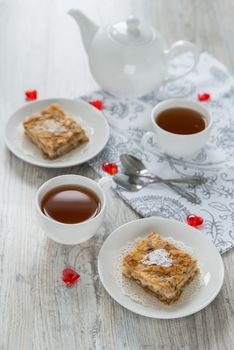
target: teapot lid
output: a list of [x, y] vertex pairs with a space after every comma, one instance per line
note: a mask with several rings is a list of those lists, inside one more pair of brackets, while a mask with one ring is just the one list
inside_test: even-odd
[[144, 45], [148, 43], [153, 39], [154, 35], [154, 33], [152, 29], [149, 25], [143, 24], [140, 22], [138, 18], [132, 15], [128, 17], [126, 21], [117, 23], [109, 27], [109, 33], [111, 38], [120, 43], [127, 45]]

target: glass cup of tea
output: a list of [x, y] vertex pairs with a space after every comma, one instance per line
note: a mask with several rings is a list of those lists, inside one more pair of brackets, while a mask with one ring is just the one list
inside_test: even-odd
[[152, 146], [149, 146], [149, 141], [152, 140], [154, 144], [160, 148], [163, 152], [171, 156], [179, 158], [184, 157], [188, 157], [194, 154], [204, 146], [209, 136], [212, 124], [212, 117], [208, 109], [200, 103], [191, 100], [181, 99], [171, 99], [157, 104], [153, 109], [151, 113], [151, 122], [153, 130], [144, 134], [141, 141], [145, 149], [152, 149]]
[[94, 235], [103, 221], [106, 204], [106, 199], [104, 191], [101, 185], [102, 178], [100, 184], [86, 177], [77, 175], [63, 175], [52, 178], [41, 185], [36, 194], [36, 212], [39, 224], [49, 238], [59, 243], [73, 245], [86, 241]]

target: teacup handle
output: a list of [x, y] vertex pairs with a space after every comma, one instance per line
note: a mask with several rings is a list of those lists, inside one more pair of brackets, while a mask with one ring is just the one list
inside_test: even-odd
[[113, 181], [112, 181], [111, 177], [108, 176], [104, 176], [97, 180], [98, 185], [105, 191], [105, 190], [109, 190], [112, 186]]
[[143, 136], [141, 140], [141, 143], [146, 150], [149, 149], [147, 150], [152, 150], [148, 143], [151, 138], [155, 144], [156, 142], [157, 144], [156, 136], [154, 132], [148, 131], [150, 132], [146, 132]]
[[165, 50], [164, 52], [168, 58], [168, 62], [175, 57], [183, 53], [190, 52], [192, 53], [193, 57], [193, 63], [191, 67], [185, 72], [181, 74], [172, 76], [166, 76], [165, 78], [165, 82], [167, 82], [175, 80], [185, 76], [195, 69], [199, 61], [199, 59], [200, 53], [198, 48], [192, 43], [188, 41], [183, 40], [179, 40], [172, 45], [169, 50]]

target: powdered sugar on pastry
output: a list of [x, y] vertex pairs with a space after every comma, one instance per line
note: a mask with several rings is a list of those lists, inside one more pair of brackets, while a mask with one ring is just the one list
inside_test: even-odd
[[172, 260], [169, 256], [169, 253], [164, 249], [157, 249], [155, 250], [154, 250], [145, 256], [141, 261], [144, 265], [156, 265], [161, 266], [168, 267], [172, 265]]

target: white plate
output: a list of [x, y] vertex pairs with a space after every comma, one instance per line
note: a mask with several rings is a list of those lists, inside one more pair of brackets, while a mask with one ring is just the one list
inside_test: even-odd
[[[106, 120], [100, 111], [86, 102], [59, 98], [47, 99], [28, 103], [16, 111], [10, 118], [7, 123], [5, 131], [5, 139], [7, 146], [11, 152], [21, 159], [31, 164], [38, 166], [50, 168], [60, 168], [72, 166], [84, 163], [97, 155], [105, 146], [109, 137], [109, 127]], [[38, 112], [47, 107], [53, 103], [58, 103], [64, 108], [66, 112], [74, 117], [87, 131], [90, 137], [90, 141], [86, 144], [82, 145], [76, 149], [55, 160], [50, 160], [43, 158], [42, 152], [32, 143], [25, 137], [22, 124], [23, 120], [27, 117]]]
[[[217, 249], [209, 239], [202, 233], [198, 230], [188, 225], [172, 220], [157, 218], [146, 218], [127, 223], [116, 230], [106, 239], [100, 251], [98, 259], [98, 269], [100, 278], [107, 292], [120, 304], [126, 308], [138, 314], [152, 318], [163, 319], [169, 319], [178, 318], [190, 315], [199, 311], [212, 302], [219, 292], [222, 286], [224, 277], [224, 271], [222, 259]], [[194, 292], [189, 299], [175, 307], [171, 306], [167, 306], [159, 302], [157, 307], [149, 307], [138, 303], [123, 293], [122, 289], [118, 286], [113, 272], [115, 267], [114, 260], [119, 253], [121, 247], [125, 246], [128, 241], [133, 241], [139, 237], [145, 237], [148, 232], [154, 230], [163, 237], [172, 237], [176, 240], [184, 242], [188, 246], [192, 247], [194, 256], [198, 259], [203, 272], [202, 276], [203, 282], [199, 289]]]

